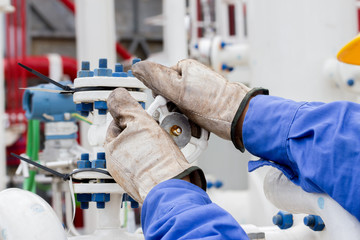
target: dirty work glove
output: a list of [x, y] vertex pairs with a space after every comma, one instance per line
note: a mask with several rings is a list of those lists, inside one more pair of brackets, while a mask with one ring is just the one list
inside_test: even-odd
[[206, 182], [202, 170], [189, 164], [175, 143], [171, 138], [158, 124], [150, 115], [148, 115], [138, 102], [123, 88], [118, 88], [111, 93], [108, 99], [108, 108], [113, 118], [113, 120], [108, 129], [105, 144], [105, 148], [107, 163], [107, 169], [118, 184], [134, 199], [140, 203], [142, 203], [149, 192], [154, 186], [168, 179], [177, 178], [179, 179], [189, 175], [191, 182], [205, 190], [206, 188]]
[[144, 61], [137, 63], [131, 68], [134, 75], [153, 91], [154, 95], [161, 95], [177, 105], [185, 115], [200, 126], [209, 131], [214, 133], [220, 137], [228, 140], [232, 140], [236, 148], [244, 152], [244, 146], [242, 140], [242, 123], [240, 120], [242, 114], [250, 98], [258, 94], [268, 94], [267, 89], [257, 88], [251, 89], [240, 83], [227, 81], [224, 77], [198, 62], [190, 59], [179, 61], [177, 65], [170, 68], [148, 61]]

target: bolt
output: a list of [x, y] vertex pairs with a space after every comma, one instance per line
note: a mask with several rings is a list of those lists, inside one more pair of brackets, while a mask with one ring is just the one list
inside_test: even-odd
[[77, 194], [77, 201], [80, 202], [80, 208], [83, 209], [88, 209], [89, 207], [89, 203], [92, 199], [92, 194], [86, 193], [82, 194]]
[[81, 66], [81, 70], [90, 70], [90, 62], [88, 61], [82, 61]]
[[104, 76], [111, 77], [112, 75], [112, 69], [107, 68], [107, 60], [106, 58], [103, 58], [99, 59], [99, 68], [98, 68], [94, 70], [94, 75], [97, 76]]
[[279, 227], [281, 229], [285, 229], [290, 228], [293, 224], [293, 215], [290, 213], [284, 211], [280, 211], [274, 216], [273, 217], [273, 223]]
[[107, 103], [104, 101], [95, 101], [94, 104], [94, 108], [97, 109], [98, 109], [99, 116], [100, 115], [106, 115], [107, 113]]
[[80, 112], [82, 116], [87, 117], [89, 113], [89, 112], [93, 110], [93, 103], [79, 103], [81, 104], [76, 104], [76, 110]]
[[136, 65], [136, 63], [141, 61], [141, 59], [139, 58], [134, 58], [132, 61], [133, 66], [135, 63]]
[[128, 70], [128, 76], [130, 77], [134, 77], [133, 73], [132, 75], [132, 70]]
[[195, 49], [198, 49], [199, 47], [198, 43], [197, 42], [194, 46]]
[[303, 221], [306, 226], [307, 226], [314, 231], [322, 231], [324, 229], [325, 225], [323, 221], [320, 216], [313, 215], [309, 215], [305, 217], [304, 217]]
[[211, 181], [207, 181], [207, 189], [209, 189], [213, 187], [213, 183]]
[[221, 49], [222, 49], [228, 44], [226, 42], [222, 41], [220, 44]]
[[115, 72], [113, 73], [112, 74], [113, 77], [126, 77], [129, 75], [125, 72], [123, 72], [123, 65], [119, 63], [115, 64]]
[[92, 77], [94, 76], [94, 72], [92, 71], [90, 71], [90, 62], [88, 61], [82, 61], [81, 66], [81, 70], [77, 72], [77, 77]]
[[177, 136], [181, 135], [182, 131], [182, 130], [179, 126], [175, 125], [173, 125], [170, 130], [170, 133], [175, 136]]
[[354, 79], [349, 79], [347, 82], [348, 86], [352, 87], [355, 83]]
[[219, 180], [217, 180], [217, 182], [216, 180], [214, 184], [215, 188], [221, 188], [223, 186], [223, 182]]
[[92, 160], [91, 167], [94, 168], [106, 168], [105, 152], [98, 152], [97, 155], [97, 159], [93, 161]]
[[107, 59], [105, 58], [100, 58], [99, 61], [99, 68], [107, 68]]
[[92, 201], [97, 203], [97, 208], [101, 209], [105, 208], [105, 202], [109, 202], [110, 200], [110, 194], [102, 193], [94, 193], [92, 196]]
[[91, 168], [91, 162], [89, 160], [89, 155], [88, 153], [85, 153], [81, 154], [81, 160], [77, 161], [77, 167], [80, 169], [87, 168]]
[[123, 65], [119, 63], [116, 63], [115, 66], [115, 72], [123, 72]]

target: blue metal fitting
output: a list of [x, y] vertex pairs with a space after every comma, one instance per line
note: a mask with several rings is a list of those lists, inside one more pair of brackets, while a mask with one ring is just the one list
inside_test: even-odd
[[293, 215], [290, 213], [283, 211], [279, 211], [273, 218], [272, 220], [275, 225], [276, 225], [281, 229], [286, 229], [290, 228], [293, 224]]
[[348, 86], [352, 87], [355, 83], [354, 79], [348, 79], [347, 84]]
[[230, 66], [229, 66], [226, 64], [222, 64], [221, 69], [224, 71], [229, 71], [230, 72], [234, 70], [234, 68]]
[[108, 107], [107, 109], [107, 103], [104, 101], [95, 101], [94, 104], [94, 108], [97, 109], [98, 109], [99, 115], [106, 115]]
[[221, 188], [223, 186], [223, 182], [219, 180], [217, 180], [216, 182], [215, 180], [214, 187], [217, 188]]
[[132, 61], [133, 66], [135, 63], [136, 65], [136, 63], [141, 61], [141, 59], [139, 58], [134, 58]]
[[92, 161], [91, 166], [93, 168], [106, 168], [105, 152], [98, 152], [97, 155], [97, 159]]
[[[55, 94], [50, 92], [40, 91], [35, 91], [30, 88], [24, 91], [22, 102], [23, 108], [25, 111], [25, 117], [28, 119], [34, 119], [46, 122], [52, 121], [44, 117], [44, 114], [54, 117], [54, 121], [65, 121], [64, 117], [64, 113], [72, 113], [76, 112], [76, 107], [73, 101], [73, 97], [71, 95], [63, 94]], [[60, 88], [52, 84], [41, 84], [33, 87], [34, 88], [38, 88], [54, 90], [61, 90]], [[72, 83], [69, 81], [62, 81], [58, 82], [64, 85], [68, 85]]]
[[112, 74], [113, 77], [127, 77], [128, 75], [127, 73], [123, 71], [123, 65], [119, 63], [115, 64], [115, 72], [113, 73]]
[[89, 203], [92, 199], [92, 194], [86, 193], [82, 193], [84, 194], [77, 194], [77, 201], [80, 202], [80, 208], [83, 209], [88, 209], [89, 207]]
[[132, 75], [132, 70], [128, 70], [128, 76], [130, 77], [134, 77], [133, 73]]
[[81, 160], [77, 161], [77, 168], [81, 169], [86, 168], [91, 168], [91, 162], [89, 160], [89, 155], [88, 153], [85, 153], [81, 154]]
[[113, 75], [111, 76], [116, 77], [128, 77], [128, 74], [125, 72], [116, 72], [111, 74]]
[[93, 103], [79, 103], [81, 104], [76, 104], [76, 111], [80, 112], [81, 115], [85, 117], [86, 117], [90, 114], [88, 113], [93, 110]]
[[220, 44], [220, 46], [222, 49], [227, 45], [229, 45], [225, 42], [223, 40]]
[[85, 77], [92, 77], [94, 76], [94, 72], [92, 71], [90, 71], [90, 62], [88, 61], [82, 61], [81, 68], [81, 69], [82, 70], [78, 71], [77, 76], [78, 78]]
[[123, 72], [123, 65], [119, 63], [116, 63], [115, 66], [115, 72]]
[[213, 182], [209, 181], [207, 181], [207, 189], [209, 189], [213, 187]]
[[325, 227], [325, 225], [323, 221], [320, 216], [314, 215], [309, 215], [305, 217], [304, 218], [304, 224], [314, 231], [322, 231]]
[[145, 109], [145, 102], [139, 102], [139, 104], [143, 107], [141, 108]]
[[109, 202], [110, 200], [110, 194], [102, 193], [96, 193], [92, 194], [92, 201], [97, 203], [97, 208], [101, 209], [105, 208], [105, 202]]
[[198, 43], [197, 42], [194, 46], [195, 49], [198, 49], [199, 47]]
[[94, 71], [94, 75], [97, 76], [104, 76], [111, 77], [112, 75], [112, 69], [107, 68], [107, 60], [106, 58], [103, 58], [99, 59], [99, 68], [95, 69]]
[[81, 156], [81, 160], [89, 160], [89, 154], [87, 153], [82, 153]]

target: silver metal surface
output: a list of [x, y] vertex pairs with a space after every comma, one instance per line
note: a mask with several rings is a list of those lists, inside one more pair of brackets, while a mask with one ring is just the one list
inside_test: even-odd
[[172, 112], [164, 118], [160, 125], [166, 132], [168, 132], [175, 142], [180, 149], [184, 147], [189, 143], [191, 136], [191, 128], [187, 118], [182, 114], [176, 112]]

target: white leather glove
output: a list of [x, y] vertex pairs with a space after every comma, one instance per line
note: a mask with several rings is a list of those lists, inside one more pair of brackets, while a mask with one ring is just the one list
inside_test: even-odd
[[171, 138], [158, 124], [150, 115], [148, 115], [138, 102], [123, 88], [118, 88], [111, 93], [108, 99], [108, 108], [113, 118], [113, 120], [108, 129], [105, 145], [105, 149], [107, 162], [107, 169], [118, 184], [134, 199], [142, 204], [146, 196], [153, 187], [159, 183], [169, 179], [175, 178], [179, 179], [189, 175], [191, 182], [205, 190], [206, 188], [206, 181], [203, 173], [201, 169], [197, 167], [192, 167], [187, 161], [175, 143]]
[[250, 98], [258, 94], [268, 94], [268, 90], [259, 88], [251, 89], [240, 83], [230, 82], [220, 75], [195, 60], [187, 59], [179, 62], [177, 65], [170, 68], [152, 62], [146, 61], [139, 62], [132, 66], [132, 70], [133, 74], [157, 95], [161, 95], [177, 105], [181, 110], [189, 118], [200, 126], [209, 131], [214, 133], [220, 137], [228, 140], [232, 140], [235, 146], [243, 152], [244, 148], [242, 140], [242, 122], [239, 121], [244, 110]]

